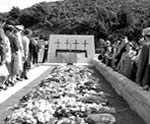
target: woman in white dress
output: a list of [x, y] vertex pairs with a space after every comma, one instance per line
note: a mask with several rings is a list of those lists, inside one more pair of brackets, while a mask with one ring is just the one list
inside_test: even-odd
[[23, 60], [22, 59], [24, 55], [23, 49], [22, 36], [22, 32], [24, 29], [25, 28], [21, 25], [18, 25], [14, 27], [17, 29], [16, 32], [17, 30], [16, 35], [18, 40], [17, 40], [19, 47], [18, 54], [19, 66], [20, 72], [17, 76], [17, 80], [20, 80], [21, 82], [21, 75], [23, 71]]
[[5, 89], [4, 84], [6, 80], [8, 75], [9, 75], [6, 65], [6, 58], [7, 44], [5, 38], [5, 34], [2, 27], [0, 27], [0, 89], [4, 89], [4, 87]]

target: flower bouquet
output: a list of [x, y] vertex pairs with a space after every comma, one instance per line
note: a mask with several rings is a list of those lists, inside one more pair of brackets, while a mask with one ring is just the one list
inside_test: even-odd
[[[100, 123], [105, 124], [106, 120], [111, 122], [107, 124], [113, 124], [114, 122], [112, 122], [109, 113], [116, 113], [115, 108], [110, 107], [105, 104], [109, 101], [108, 98], [109, 94], [102, 91], [96, 91], [99, 86], [99, 79], [92, 76], [94, 71], [86, 67], [82, 66], [69, 65], [63, 66], [58, 66], [45, 78], [41, 82], [38, 86], [37, 86], [29, 93], [22, 98], [17, 106], [13, 108], [12, 114], [8, 116], [5, 120], [6, 124], [95, 124], [94, 120], [91, 119], [89, 115], [96, 113], [100, 113], [101, 114], [105, 112], [107, 114], [99, 116], [104, 118], [100, 120]], [[105, 118], [101, 116], [105, 116]]]

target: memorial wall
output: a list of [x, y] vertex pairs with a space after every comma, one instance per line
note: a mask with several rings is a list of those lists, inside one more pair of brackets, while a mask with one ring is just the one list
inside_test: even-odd
[[89, 59], [94, 57], [95, 53], [94, 36], [92, 35], [50, 35], [49, 42], [48, 60], [49, 63], [85, 63], [89, 61]]

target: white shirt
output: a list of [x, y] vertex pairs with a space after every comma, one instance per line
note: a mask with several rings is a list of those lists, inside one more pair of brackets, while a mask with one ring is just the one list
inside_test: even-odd
[[27, 58], [29, 53], [29, 45], [30, 41], [28, 37], [27, 36], [23, 36], [22, 39], [23, 49], [24, 53], [24, 57]]

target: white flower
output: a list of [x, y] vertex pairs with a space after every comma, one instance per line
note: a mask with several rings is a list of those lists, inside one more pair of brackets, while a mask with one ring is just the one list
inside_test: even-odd
[[36, 116], [36, 118], [37, 118], [39, 122], [45, 123], [44, 116], [45, 115], [41, 112], [38, 112]]
[[54, 117], [47, 111], [43, 114], [43, 115], [45, 122], [49, 122], [51, 119], [52, 118]]

